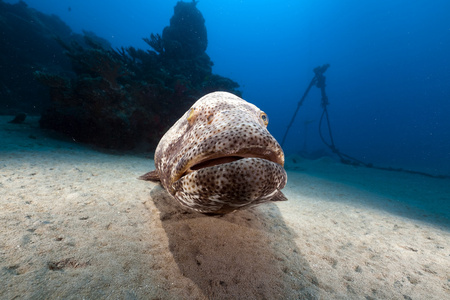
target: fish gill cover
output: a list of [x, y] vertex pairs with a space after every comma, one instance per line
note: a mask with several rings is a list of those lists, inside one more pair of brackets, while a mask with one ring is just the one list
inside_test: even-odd
[[[141, 145], [155, 145], [162, 135], [170, 126], [192, 103], [205, 94], [216, 90], [228, 91], [240, 96], [239, 85], [232, 80], [212, 73], [212, 61], [205, 52], [207, 45], [207, 36], [204, 18], [196, 6], [195, 0], [189, 3], [180, 1], [176, 5], [169, 25], [163, 31], [162, 35], [152, 34], [143, 40], [154, 50], [143, 50], [132, 47], [113, 49], [102, 39], [85, 32], [82, 40], [57, 37], [57, 41], [63, 48], [72, 65], [73, 74], [50, 72], [45, 68], [34, 73], [36, 79], [50, 88], [51, 102], [48, 109], [43, 113], [40, 122], [41, 127], [55, 130], [70, 136], [75, 140], [107, 148], [122, 149], [131, 149]], [[20, 4], [22, 12], [28, 12], [26, 5]]]

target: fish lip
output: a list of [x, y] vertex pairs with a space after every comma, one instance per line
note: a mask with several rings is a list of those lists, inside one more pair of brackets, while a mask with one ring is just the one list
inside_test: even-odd
[[[270, 161], [284, 167], [284, 153], [282, 152], [257, 148], [259, 149], [245, 149], [237, 152], [227, 153], [215, 153], [208, 155], [192, 159], [190, 163], [186, 166], [185, 170], [181, 174], [178, 179], [182, 178], [186, 175], [208, 167], [212, 167], [220, 165], [225, 165], [232, 162], [245, 158], [253, 158], [264, 159]], [[225, 162], [220, 162], [221, 159]]]

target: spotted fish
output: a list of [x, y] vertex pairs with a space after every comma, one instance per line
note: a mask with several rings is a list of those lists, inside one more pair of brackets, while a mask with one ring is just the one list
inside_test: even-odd
[[287, 200], [280, 190], [286, 185], [287, 175], [284, 169], [284, 154], [280, 145], [267, 130], [268, 118], [266, 114], [254, 105], [230, 93], [224, 92], [215, 92], [206, 95], [197, 101], [167, 132], [160, 141], [155, 152], [155, 170], [143, 175], [140, 179], [161, 182], [162, 186], [183, 206], [202, 213], [223, 214], [265, 202]]

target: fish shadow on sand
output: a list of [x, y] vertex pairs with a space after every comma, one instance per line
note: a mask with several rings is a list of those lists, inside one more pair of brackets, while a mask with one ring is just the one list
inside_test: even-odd
[[301, 253], [294, 241], [295, 234], [286, 225], [278, 208], [275, 204], [267, 204], [221, 216], [210, 216], [185, 210], [162, 188], [158, 186], [151, 191], [153, 201], [159, 211], [162, 225], [168, 237], [170, 250], [183, 275], [193, 281], [208, 299], [319, 299], [319, 292], [318, 281], [308, 263]]

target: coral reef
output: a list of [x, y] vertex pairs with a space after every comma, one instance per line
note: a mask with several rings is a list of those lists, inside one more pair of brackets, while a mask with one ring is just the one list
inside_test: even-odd
[[41, 110], [49, 104], [48, 90], [33, 78], [33, 73], [38, 67], [53, 72], [70, 71], [70, 61], [63, 53], [62, 49], [53, 38], [56, 34], [66, 41], [71, 33], [70, 28], [54, 15], [48, 16], [28, 7], [23, 1], [13, 4], [8, 4], [0, 0], [0, 114], [15, 114], [19, 112], [25, 112], [31, 114], [40, 114]]
[[149, 145], [153, 148], [164, 133], [195, 100], [207, 93], [218, 90], [227, 91], [240, 95], [238, 84], [231, 80], [212, 73], [212, 63], [205, 51], [207, 47], [207, 38], [204, 18], [197, 8], [195, 0], [189, 3], [180, 1], [176, 5], [170, 23], [164, 30], [162, 35], [152, 33], [149, 38], [144, 39], [155, 51], [130, 48], [113, 49], [103, 45], [85, 32], [84, 42], [76, 41], [67, 42], [62, 39], [56, 39], [64, 49], [71, 62], [74, 76], [66, 76], [44, 71], [35, 71], [35, 78], [50, 88], [51, 106], [42, 115], [40, 123], [43, 128], [50, 128], [64, 133], [76, 140], [107, 148], [128, 149]]
[[205, 24], [204, 26], [205, 21], [200, 11], [196, 7], [197, 2], [193, 1], [189, 3], [178, 2], [174, 9], [174, 14], [170, 21], [170, 26], [164, 28], [162, 38], [165, 51], [170, 57], [189, 59], [194, 59], [199, 55], [203, 55], [207, 47], [207, 34]]
[[[0, 1], [0, 114], [6, 114], [13, 115], [20, 112], [24, 112], [31, 115], [38, 115], [51, 104], [48, 89], [35, 79], [33, 74], [37, 69], [47, 73], [62, 74], [68, 74], [72, 72], [70, 59], [64, 54], [64, 50], [55, 38], [56, 36], [65, 43], [76, 41], [80, 44], [85, 46], [83, 35], [74, 33], [57, 15], [47, 15], [28, 7], [26, 3], [22, 1], [14, 4], [10, 4]], [[110, 47], [109, 43], [91, 32], [84, 32], [84, 34], [104, 47]]]

